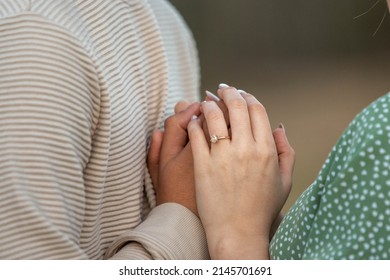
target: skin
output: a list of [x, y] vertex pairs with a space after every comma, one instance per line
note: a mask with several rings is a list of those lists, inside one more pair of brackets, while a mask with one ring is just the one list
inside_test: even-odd
[[194, 214], [198, 215], [195, 197], [195, 193], [191, 146], [188, 142], [187, 126], [193, 115], [200, 115], [200, 103], [190, 104], [186, 102], [179, 102], [175, 108], [175, 115], [168, 118], [165, 122], [165, 132], [159, 131], [155, 131], [152, 136], [151, 146], [148, 155], [148, 167], [156, 193], [156, 201], [157, 205], [172, 202], [180, 204], [192, 211]]
[[[213, 259], [269, 259], [268, 251], [271, 228], [287, 198], [291, 188], [291, 181], [294, 162], [294, 152], [288, 142], [283, 129], [278, 130], [273, 133], [265, 110], [261, 103], [249, 94], [240, 95], [235, 88], [225, 88], [218, 91], [219, 96], [223, 99], [229, 114], [231, 134], [231, 140], [220, 140], [209, 148], [208, 141], [204, 136], [201, 121], [195, 120], [190, 122], [188, 130], [193, 152], [194, 162], [196, 195], [199, 214], [206, 232], [210, 254]], [[228, 135], [229, 131], [222, 110], [213, 102], [202, 103], [202, 109], [210, 134], [223, 135]]]
[[[291, 188], [293, 166], [295, 157], [294, 152], [289, 144], [283, 126], [272, 132], [263, 106], [251, 95], [240, 95], [234, 88], [220, 89], [218, 93], [226, 101], [222, 104], [211, 102], [190, 105], [185, 102], [178, 103], [175, 109], [176, 114], [168, 119], [165, 124], [165, 132], [154, 132], [148, 158], [148, 163], [153, 182], [156, 188], [157, 204], [176, 202], [186, 207], [200, 217], [205, 228], [211, 257], [215, 259], [267, 259], [269, 241], [282, 218], [279, 214]], [[226, 140], [210, 145], [207, 134], [228, 135], [227, 126], [230, 118], [232, 141]], [[202, 110], [201, 116], [196, 120], [191, 121], [193, 115], [199, 115]], [[191, 146], [188, 142], [187, 125], [189, 134]], [[255, 142], [254, 134], [258, 139], [259, 144]]]

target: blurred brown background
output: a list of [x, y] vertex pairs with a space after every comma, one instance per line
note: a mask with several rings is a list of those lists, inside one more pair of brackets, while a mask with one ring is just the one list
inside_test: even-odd
[[366, 15], [353, 19], [371, 8], [377, 0], [220, 0], [171, 0], [183, 16], [191, 29], [197, 42], [202, 70], [202, 90], [208, 89], [214, 92], [220, 81], [235, 86], [255, 94], [266, 107], [272, 124], [275, 128], [280, 121], [285, 125], [290, 141], [297, 153], [297, 157], [293, 190], [285, 209], [289, 208], [303, 190], [307, 188], [315, 178], [330, 150], [342, 132], [357, 113], [378, 97], [390, 91], [390, 14], [373, 37], [387, 8], [385, 0], [381, 0]]

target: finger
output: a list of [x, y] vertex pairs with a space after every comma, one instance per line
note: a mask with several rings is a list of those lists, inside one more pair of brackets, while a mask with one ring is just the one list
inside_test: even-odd
[[175, 114], [183, 111], [188, 108], [191, 104], [190, 102], [186, 101], [179, 101], [175, 106], [174, 110]]
[[272, 135], [272, 131], [267, 113], [265, 108], [254, 96], [243, 91], [241, 91], [241, 94], [246, 101], [250, 118], [252, 134], [256, 142], [269, 147], [270, 145], [274, 146], [274, 140]]
[[197, 170], [198, 169], [202, 167], [202, 162], [209, 156], [210, 152], [209, 146], [208, 139], [206, 139], [203, 130], [201, 121], [199, 119], [195, 118], [189, 123], [188, 128], [187, 128], [194, 161], [194, 166]]
[[295, 152], [291, 146], [286, 135], [284, 127], [281, 123], [278, 128], [273, 132], [274, 139], [279, 159], [279, 166], [281, 174], [283, 184], [285, 191], [289, 192], [291, 188], [292, 184], [292, 180], [295, 160]]
[[232, 133], [232, 142], [238, 141], [247, 143], [248, 140], [253, 139], [249, 114], [247, 104], [245, 100], [241, 95], [235, 88], [230, 87], [228, 88], [223, 88], [218, 90], [218, 93], [222, 98], [228, 110], [230, 125]]
[[[226, 106], [222, 99], [221, 99], [214, 94], [208, 91], [206, 91], [206, 101], [215, 101], [222, 111], [224, 115], [225, 119], [226, 122], [228, 127], [230, 126], [228, 111]], [[226, 87], [228, 87], [227, 85]]]
[[[203, 114], [201, 114], [200, 116], [199, 114], [198, 121], [199, 121], [201, 126], [203, 130], [204, 135], [206, 139], [210, 139], [210, 137], [208, 129], [207, 122], [206, 123], [205, 118]], [[210, 147], [210, 142], [208, 143], [209, 145]]]
[[[205, 120], [206, 121], [209, 134], [212, 138], [213, 135], [220, 137], [224, 137], [229, 135], [229, 134], [226, 122], [223, 113], [219, 107], [214, 101], [209, 101], [211, 102], [203, 102], [202, 105], [202, 110]], [[226, 142], [228, 141], [223, 141]]]
[[184, 148], [188, 141], [187, 127], [193, 115], [200, 115], [200, 107], [199, 103], [193, 103], [186, 109], [168, 118], [165, 122], [165, 130], [164, 137], [161, 150], [161, 160], [160, 164], [165, 165], [166, 162], [171, 160], [174, 157]]
[[147, 158], [147, 162], [150, 175], [154, 186], [157, 187], [158, 183], [159, 164], [160, 154], [163, 138], [164, 132], [159, 130], [153, 132], [151, 139], [151, 143], [148, 154]]
[[[222, 99], [221, 99], [210, 92], [206, 90], [206, 94], [205, 101], [214, 101], [219, 107], [223, 113], [225, 120], [226, 123], [228, 128], [230, 127], [229, 117], [228, 115], [228, 111]], [[210, 135], [208, 129], [207, 122], [204, 121], [204, 116], [202, 115], [201, 114], [200, 118], [202, 122], [203, 126], [204, 133], [206, 137], [206, 139], [210, 139]], [[209, 145], [211, 144], [210, 142]]]

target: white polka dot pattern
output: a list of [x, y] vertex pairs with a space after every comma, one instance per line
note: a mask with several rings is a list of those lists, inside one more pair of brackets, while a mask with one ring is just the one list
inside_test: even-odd
[[390, 120], [390, 92], [376, 101], [358, 115], [341, 137], [331, 152], [316, 180], [302, 195], [288, 213], [271, 242], [270, 253], [273, 259], [390, 259]]

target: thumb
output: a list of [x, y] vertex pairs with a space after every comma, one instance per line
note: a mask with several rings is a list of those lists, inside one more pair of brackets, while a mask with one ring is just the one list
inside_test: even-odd
[[284, 190], [288, 193], [290, 192], [292, 184], [292, 180], [295, 160], [295, 152], [291, 146], [286, 135], [284, 126], [281, 123], [278, 128], [273, 132], [273, 135], [279, 159], [279, 166]]
[[187, 145], [188, 141], [187, 126], [191, 119], [193, 115], [199, 115], [200, 111], [200, 103], [194, 103], [184, 110], [168, 118], [165, 122], [165, 127], [164, 138], [161, 150], [161, 165], [163, 166], [173, 158], [177, 156], [183, 149]]
[[160, 155], [161, 148], [164, 135], [164, 131], [157, 130], [153, 132], [151, 139], [151, 143], [148, 154], [147, 159], [147, 163], [149, 171], [154, 187], [157, 188], [158, 184], [159, 165]]

